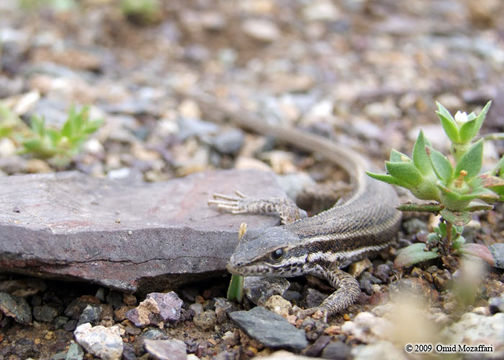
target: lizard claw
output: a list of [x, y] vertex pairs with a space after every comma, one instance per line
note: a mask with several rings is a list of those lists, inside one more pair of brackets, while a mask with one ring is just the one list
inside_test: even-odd
[[220, 194], [217, 193], [212, 196], [213, 198], [208, 200], [208, 205], [216, 205], [219, 210], [223, 210], [230, 213], [234, 214], [238, 214], [248, 212], [243, 205], [243, 201], [248, 197], [241, 192], [235, 189], [236, 196], [232, 196], [228, 195]]

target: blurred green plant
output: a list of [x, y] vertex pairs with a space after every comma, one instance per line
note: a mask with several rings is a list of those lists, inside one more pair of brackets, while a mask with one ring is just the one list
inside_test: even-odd
[[414, 145], [411, 157], [392, 149], [389, 161], [385, 162], [387, 174], [366, 173], [370, 176], [381, 181], [406, 188], [418, 199], [435, 201], [430, 204], [405, 204], [398, 208], [404, 211], [423, 211], [441, 214], [441, 222], [427, 238], [427, 243], [414, 244], [400, 250], [395, 260], [395, 265], [401, 267], [440, 257], [446, 265], [447, 257], [454, 253], [477, 256], [493, 265], [493, 258], [488, 248], [479, 244], [466, 244], [462, 235], [464, 226], [471, 220], [473, 212], [492, 209], [492, 203], [504, 200], [504, 156], [491, 172], [481, 173], [483, 158], [484, 139], [475, 140], [491, 105], [490, 100], [478, 115], [474, 113], [467, 114], [459, 111], [454, 116], [441, 104], [437, 102], [437, 113], [443, 128], [451, 143], [450, 158], [434, 149], [421, 130]]
[[161, 19], [161, 11], [162, 9], [160, 0], [121, 0], [121, 10], [124, 16], [130, 21], [134, 23], [142, 25], [146, 25], [154, 23]]
[[25, 123], [12, 111], [7, 107], [0, 104], [0, 138], [7, 137], [16, 137], [22, 134], [26, 134], [29, 130]]
[[69, 11], [77, 7], [77, 4], [75, 0], [18, 0], [19, 6], [22, 10], [33, 11], [39, 10], [42, 8], [47, 8], [52, 10], [56, 12], [62, 12]]
[[46, 159], [50, 159], [53, 164], [60, 167], [65, 166], [69, 163], [73, 156], [77, 154], [83, 142], [101, 126], [103, 122], [101, 119], [91, 120], [89, 116], [89, 107], [83, 107], [79, 113], [72, 107], [67, 119], [60, 130], [47, 127], [43, 117], [33, 116], [31, 119], [31, 135], [25, 138], [21, 144], [23, 148], [22, 153], [29, 153], [39, 158]]

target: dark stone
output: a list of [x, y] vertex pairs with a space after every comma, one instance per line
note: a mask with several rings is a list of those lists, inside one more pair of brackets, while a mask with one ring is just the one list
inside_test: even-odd
[[26, 325], [31, 323], [32, 319], [31, 309], [29, 305], [25, 299], [21, 297], [13, 296], [7, 293], [0, 292], [0, 312], [4, 313], [6, 316], [11, 317], [18, 323]]
[[320, 355], [323, 350], [331, 340], [331, 336], [327, 336], [323, 335], [325, 336], [320, 336], [315, 342], [303, 351], [303, 355], [309, 356], [312, 357], [316, 357]]
[[328, 295], [321, 292], [317, 290], [312, 288], [308, 288], [305, 295], [305, 299], [304, 302], [307, 308], [311, 308], [316, 307], [322, 303]]
[[135, 352], [135, 350], [133, 346], [127, 343], [124, 343], [123, 346], [122, 360], [136, 360], [137, 358]]
[[162, 331], [157, 329], [150, 329], [146, 331], [145, 332], [142, 336], [144, 339], [157, 340], [162, 340], [167, 339], [167, 335]]
[[57, 316], [54, 320], [54, 325], [56, 329], [60, 329], [60, 328], [64, 327], [69, 320], [69, 318], [65, 316]]
[[201, 291], [197, 288], [193, 287], [185, 287], [181, 289], [180, 290], [181, 294], [182, 298], [183, 298], [189, 302], [194, 303], [197, 295], [198, 296], [200, 292]]
[[126, 326], [125, 331], [126, 334], [130, 335], [134, 335], [136, 336], [141, 334], [142, 332], [142, 330], [134, 326]]
[[124, 305], [123, 300], [123, 295], [120, 293], [115, 291], [111, 291], [108, 295], [107, 293], [106, 299], [107, 303], [113, 307], [115, 309], [116, 309]]
[[65, 359], [67, 352], [65, 351], [61, 352], [59, 352], [55, 354], [51, 357], [51, 360], [65, 360]]
[[490, 251], [494, 259], [495, 263], [494, 267], [502, 269], [504, 269], [504, 243], [496, 243], [489, 246]]
[[284, 278], [251, 276], [248, 276], [244, 278], [244, 291], [247, 298], [253, 303], [257, 305], [263, 304], [267, 299], [273, 295], [278, 295], [282, 296], [287, 289], [289, 288], [290, 284], [288, 280]]
[[[0, 292], [5, 292], [15, 296], [24, 297], [30, 296], [45, 291], [47, 287], [44, 281], [39, 279], [31, 278], [27, 278], [25, 279], [5, 280], [0, 282]], [[32, 303], [33, 306], [37, 305], [41, 305], [41, 303], [37, 304]], [[40, 296], [36, 297], [40, 300]]]
[[303, 320], [301, 328], [305, 331], [305, 335], [308, 340], [313, 341], [317, 340], [323, 333], [326, 327], [327, 327], [327, 323], [320, 320], [316, 320], [310, 317], [308, 317]]
[[221, 324], [221, 323], [225, 322], [228, 318], [228, 313], [231, 311], [237, 310], [235, 305], [231, 302], [224, 298], [215, 298], [215, 312], [217, 323]]
[[144, 99], [135, 98], [126, 100], [120, 103], [108, 104], [103, 104], [102, 109], [108, 113], [119, 114], [123, 114], [127, 115], [138, 116], [146, 114], [152, 114], [159, 117], [159, 112], [157, 108], [151, 102]]
[[17, 356], [22, 359], [34, 358], [38, 358], [40, 345], [35, 345], [33, 340], [26, 338], [23, 338], [16, 340], [15, 345], [13, 348], [13, 354]]
[[97, 305], [100, 303], [98, 299], [93, 296], [85, 295], [73, 300], [66, 308], [64, 312], [65, 315], [73, 319], [79, 319], [84, 309], [89, 305]]
[[212, 144], [220, 153], [228, 155], [235, 155], [241, 148], [243, 144], [245, 138], [243, 132], [239, 129], [234, 128], [232, 129], [224, 130], [220, 132], [214, 137], [212, 139]]
[[182, 141], [190, 137], [195, 136], [203, 137], [208, 136], [219, 131], [219, 126], [214, 123], [193, 118], [180, 118], [178, 122], [179, 130], [177, 134], [178, 138]]
[[390, 265], [388, 264], [381, 264], [379, 265], [378, 265], [375, 272], [374, 273], [375, 276], [380, 279], [383, 283], [387, 283], [390, 275], [392, 273], [392, 269]]
[[372, 286], [374, 284], [379, 284], [383, 282], [378, 278], [374, 276], [370, 273], [368, 272], [364, 272], [361, 276], [359, 280], [359, 285], [362, 291], [363, 291], [368, 295], [372, 295], [374, 292]]
[[42, 297], [39, 295], [34, 295], [31, 300], [31, 306], [34, 307], [41, 306], [42, 304]]
[[247, 311], [238, 311], [228, 314], [235, 323], [251, 337], [257, 340], [266, 346], [273, 348], [283, 348], [295, 350], [301, 350], [308, 346], [308, 342], [303, 331], [298, 329], [284, 319], [283, 317], [264, 308], [259, 306]]
[[428, 232], [428, 227], [425, 221], [423, 221], [417, 218], [413, 218], [407, 220], [403, 222], [402, 226], [406, 233], [412, 235], [414, 235], [420, 232]]
[[72, 342], [66, 354], [65, 359], [66, 360], [82, 360], [84, 356], [84, 351], [81, 346], [76, 343]]
[[[271, 173], [253, 170], [241, 171], [231, 170], [200, 173], [166, 182], [133, 184], [124, 181], [92, 178], [75, 172], [0, 177], [0, 271], [23, 273], [35, 276], [58, 277], [72, 280], [79, 279], [122, 290], [147, 292], [151, 290], [175, 286], [224, 271], [227, 262], [237, 243], [239, 223], [246, 222], [250, 231], [277, 224], [275, 217], [222, 214], [206, 203], [213, 192], [228, 193], [237, 188], [251, 196], [271, 197], [284, 195]], [[17, 206], [19, 213], [11, 211]]]
[[85, 323], [89, 323], [93, 325], [96, 325], [100, 319], [101, 314], [103, 309], [99, 306], [89, 305], [87, 305], [82, 312], [79, 318], [77, 325], [78, 326]]
[[351, 348], [346, 343], [339, 341], [337, 342], [331, 342], [326, 346], [322, 352], [322, 359], [342, 360], [346, 360], [350, 359], [350, 354]]
[[45, 322], [50, 322], [54, 320], [58, 315], [58, 310], [48, 305], [43, 305], [41, 306], [35, 306], [33, 309], [33, 316], [35, 320]]
[[489, 299], [489, 310], [491, 314], [495, 314], [499, 312], [504, 312], [504, 295], [503, 295], [499, 297], [493, 297]]
[[100, 287], [97, 291], [95, 295], [96, 298], [103, 302], [105, 301], [105, 288]]
[[74, 331], [77, 326], [77, 320], [75, 319], [70, 319], [63, 327], [63, 329], [66, 331]]
[[351, 348], [346, 344], [342, 342], [331, 342], [323, 349], [321, 357], [325, 359], [340, 360], [347, 360], [351, 358], [350, 356]]

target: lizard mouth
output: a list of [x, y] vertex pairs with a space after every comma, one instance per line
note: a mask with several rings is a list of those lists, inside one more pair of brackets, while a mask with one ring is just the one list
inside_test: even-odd
[[232, 274], [237, 275], [247, 275], [248, 272], [243, 268], [234, 264], [230, 263], [229, 262], [226, 266], [227, 271]]
[[231, 273], [232, 274], [244, 276], [271, 276], [272, 270], [266, 267], [261, 267], [252, 265], [246, 266], [234, 266], [233, 264], [229, 263], [228, 263], [226, 267], [227, 271]]

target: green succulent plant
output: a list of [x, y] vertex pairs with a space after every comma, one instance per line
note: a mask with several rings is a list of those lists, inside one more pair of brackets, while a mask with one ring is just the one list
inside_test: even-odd
[[77, 154], [83, 142], [100, 127], [103, 122], [101, 119], [93, 120], [89, 119], [89, 107], [84, 107], [79, 113], [73, 108], [71, 109], [68, 117], [61, 129], [48, 128], [43, 117], [33, 116], [31, 119], [31, 125], [32, 135], [22, 140], [23, 153], [29, 153], [39, 158], [46, 159], [51, 159], [54, 164], [58, 166], [64, 166], [70, 162], [71, 158]]
[[462, 236], [463, 227], [471, 220], [471, 213], [478, 210], [492, 209], [491, 204], [504, 199], [504, 157], [492, 172], [482, 173], [484, 138], [475, 140], [491, 105], [490, 100], [478, 115], [474, 113], [467, 114], [459, 111], [454, 116], [441, 104], [437, 103], [437, 113], [445, 133], [451, 141], [450, 156], [446, 156], [434, 148], [421, 130], [413, 147], [412, 157], [392, 149], [389, 161], [385, 162], [386, 174], [379, 174], [368, 172], [368, 175], [378, 180], [406, 188], [419, 200], [429, 200], [435, 202], [428, 204], [407, 204], [398, 208], [407, 211], [427, 211], [442, 214], [442, 222], [429, 237], [430, 241], [426, 244], [414, 244], [402, 250], [396, 259], [396, 265], [403, 266], [449, 254], [454, 251], [460, 253], [470, 253], [485, 258], [486, 252], [473, 244], [464, 244], [465, 240]]

